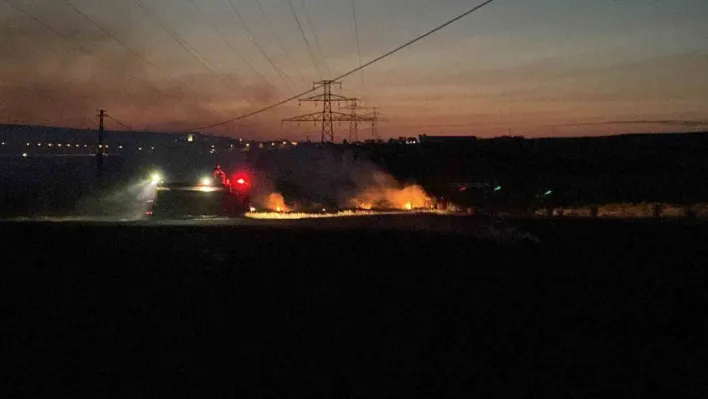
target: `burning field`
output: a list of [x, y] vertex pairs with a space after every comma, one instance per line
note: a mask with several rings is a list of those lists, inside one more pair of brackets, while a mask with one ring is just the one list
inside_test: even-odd
[[269, 210], [274, 211], [278, 213], [290, 212], [290, 208], [288, 207], [282, 194], [274, 192], [269, 194], [265, 196], [265, 201], [263, 204], [263, 208]]
[[256, 179], [258, 186], [254, 188], [251, 212], [246, 216], [256, 218], [288, 219], [317, 218], [417, 212], [440, 212], [434, 198], [427, 193], [422, 186], [415, 183], [402, 183], [375, 164], [350, 152], [339, 152], [326, 148], [309, 148], [277, 154], [259, 165]]
[[421, 186], [417, 185], [402, 186], [390, 176], [381, 172], [377, 172], [374, 177], [372, 184], [363, 188], [346, 201], [348, 205], [354, 208], [367, 210], [378, 209], [399, 209], [403, 210], [426, 209], [430, 209], [434, 208], [434, 202]]
[[452, 213], [447, 210], [438, 210], [434, 200], [418, 185], [401, 186], [391, 178], [387, 177], [384, 184], [378, 184], [365, 187], [350, 197], [339, 201], [339, 205], [333, 209], [328, 208], [321, 204], [305, 204], [293, 201], [289, 204], [281, 193], [273, 192], [260, 196], [246, 217], [261, 219], [295, 219], [345, 217], [421, 213]]
[[330, 218], [353, 217], [371, 216], [394, 215], [427, 214], [451, 214], [451, 212], [441, 210], [427, 209], [429, 210], [399, 211], [371, 210], [340, 210], [332, 212], [326, 212], [326, 210], [320, 213], [308, 212], [276, 212], [268, 211], [260, 212], [256, 210], [245, 214], [245, 217], [255, 219], [291, 220], [304, 219], [319, 219]]

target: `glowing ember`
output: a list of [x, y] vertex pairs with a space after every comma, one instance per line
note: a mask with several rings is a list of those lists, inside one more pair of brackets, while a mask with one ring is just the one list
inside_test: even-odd
[[373, 209], [373, 205], [370, 203], [360, 203], [356, 205], [356, 209], [369, 210]]
[[324, 218], [342, 217], [351, 216], [362, 216], [375, 214], [372, 212], [343, 211], [336, 213], [300, 213], [292, 212], [294, 213], [271, 212], [252, 212], [245, 215], [246, 217], [256, 219], [267, 219], [284, 220], [301, 219]]
[[[257, 219], [280, 220], [314, 219], [328, 218], [345, 217], [370, 216], [387, 215], [410, 215], [410, 212], [402, 211], [380, 212], [382, 211], [354, 211], [348, 210], [334, 213], [300, 213], [256, 212], [250, 212], [244, 215], [248, 218]], [[447, 214], [450, 212], [434, 210], [416, 210], [416, 213], [439, 214]]]
[[407, 210], [412, 210], [413, 208], [413, 206], [411, 202], [407, 202], [404, 206], [404, 209]]

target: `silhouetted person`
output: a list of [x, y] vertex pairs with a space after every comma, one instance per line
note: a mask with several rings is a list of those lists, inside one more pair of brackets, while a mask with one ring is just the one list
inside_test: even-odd
[[226, 185], [226, 176], [219, 164], [217, 164], [213, 171], [213, 175], [215, 180], [220, 180], [222, 185]]

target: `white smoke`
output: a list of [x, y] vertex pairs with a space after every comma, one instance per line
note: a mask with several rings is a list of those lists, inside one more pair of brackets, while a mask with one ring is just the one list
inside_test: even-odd
[[418, 184], [406, 185], [399, 182], [392, 176], [364, 157], [349, 150], [339, 150], [335, 148], [315, 146], [302, 146], [294, 150], [272, 153], [258, 166], [261, 171], [259, 184], [264, 186], [257, 190], [259, 198], [266, 198], [273, 193], [283, 195], [288, 205], [294, 209], [343, 208], [371, 209], [375, 208], [402, 209], [429, 208], [432, 204], [432, 200]]

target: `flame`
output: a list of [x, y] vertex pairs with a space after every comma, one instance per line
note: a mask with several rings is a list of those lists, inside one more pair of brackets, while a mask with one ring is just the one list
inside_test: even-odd
[[341, 211], [336, 213], [305, 213], [297, 212], [293, 213], [271, 212], [250, 212], [245, 215], [246, 217], [256, 219], [284, 220], [301, 219], [328, 218], [340, 217], [359, 216], [372, 215], [377, 213], [365, 211]]
[[358, 194], [350, 201], [350, 205], [356, 208], [368, 210], [376, 208], [391, 208], [405, 210], [431, 208], [433, 204], [432, 200], [425, 192], [421, 186], [415, 185], [411, 185], [401, 189], [386, 187], [370, 187], [362, 191]]
[[275, 210], [277, 212], [287, 212], [290, 210], [285, 203], [284, 197], [279, 193], [273, 193], [269, 194], [266, 198], [265, 203], [265, 209]]
[[369, 203], [359, 203], [355, 205], [357, 209], [366, 210], [370, 210], [373, 208], [373, 204]]
[[[267, 212], [250, 212], [245, 214], [245, 217], [254, 219], [273, 220], [288, 220], [311, 219], [337, 218], [342, 217], [372, 216], [383, 215], [410, 215], [410, 212], [402, 211], [391, 211], [387, 212], [379, 211], [374, 211], [358, 210], [356, 211], [348, 210], [332, 213], [307, 213], [297, 212], [289, 213]], [[449, 214], [449, 211], [433, 210], [416, 210], [417, 213], [436, 214]]]

